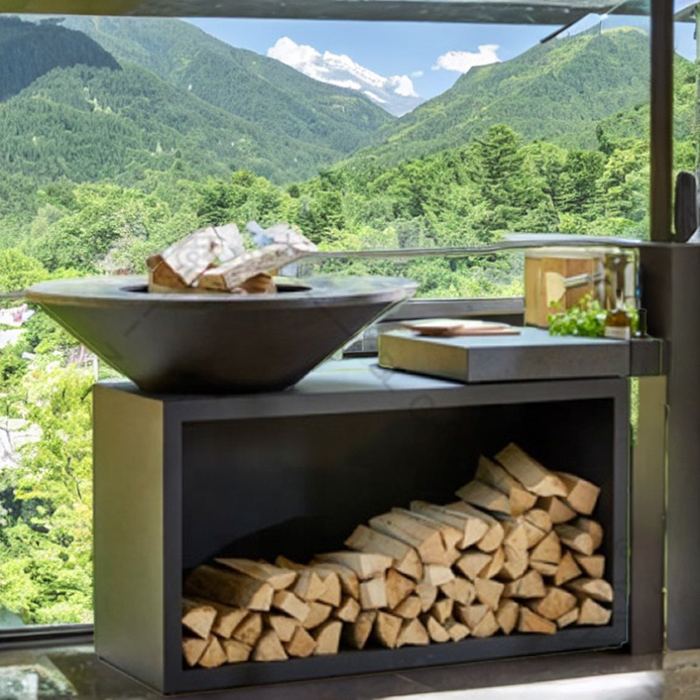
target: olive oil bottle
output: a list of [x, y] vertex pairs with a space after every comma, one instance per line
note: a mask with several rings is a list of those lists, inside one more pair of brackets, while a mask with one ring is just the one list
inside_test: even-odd
[[616, 303], [615, 307], [607, 312], [607, 316], [605, 321], [604, 336], [610, 338], [629, 340], [632, 336], [632, 316], [625, 307], [623, 290], [618, 288], [616, 292]]

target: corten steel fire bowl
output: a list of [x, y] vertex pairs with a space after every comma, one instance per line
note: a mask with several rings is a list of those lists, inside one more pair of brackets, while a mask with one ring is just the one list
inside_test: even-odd
[[35, 285], [27, 291], [27, 299], [38, 304], [87, 347], [138, 385], [142, 390], [155, 393], [234, 393], [279, 390], [294, 384], [376, 318], [415, 292], [417, 284], [406, 279], [376, 277], [320, 277], [287, 283], [281, 278], [277, 294], [237, 296], [226, 293], [148, 293], [146, 277], [106, 277], [49, 281]]

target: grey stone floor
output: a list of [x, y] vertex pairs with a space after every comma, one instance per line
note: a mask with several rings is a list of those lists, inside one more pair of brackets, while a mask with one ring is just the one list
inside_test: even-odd
[[[367, 676], [179, 696], [184, 700], [372, 700], [400, 698], [407, 700], [700, 700], [700, 652], [668, 656], [663, 669], [661, 656], [636, 657], [614, 652], [597, 652], [457, 665]], [[89, 646], [0, 652], [0, 700], [155, 700], [161, 697], [98, 660]]]

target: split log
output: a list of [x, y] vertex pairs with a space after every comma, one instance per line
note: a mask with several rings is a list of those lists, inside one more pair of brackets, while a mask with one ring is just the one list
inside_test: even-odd
[[467, 577], [470, 581], [474, 581], [491, 563], [493, 556], [486, 553], [477, 551], [468, 551], [455, 563], [455, 567]]
[[589, 598], [586, 598], [582, 601], [577, 622], [578, 625], [607, 625], [610, 621], [612, 614], [611, 610], [605, 608]]
[[467, 605], [474, 601], [475, 595], [474, 585], [469, 581], [461, 577], [456, 576], [453, 580], [439, 586], [441, 592], [447, 597], [463, 605]]
[[510, 515], [512, 511], [508, 497], [500, 491], [480, 481], [471, 481], [459, 489], [456, 494], [459, 498], [472, 505], [491, 512], [500, 513]]
[[509, 635], [515, 628], [518, 622], [520, 606], [515, 601], [508, 599], [502, 599], [496, 612], [496, 620], [500, 628], [504, 634]]
[[251, 647], [237, 640], [227, 639], [221, 643], [227, 658], [227, 662], [231, 664], [236, 663], [240, 663], [248, 661], [252, 651]]
[[356, 621], [361, 611], [361, 607], [358, 601], [350, 596], [346, 596], [342, 601], [340, 606], [337, 607], [333, 612], [334, 617], [344, 622], [352, 623]]
[[478, 626], [489, 610], [488, 606], [476, 603], [468, 606], [463, 606], [459, 605], [455, 606], [455, 617], [464, 624], [472, 631]]
[[316, 559], [321, 562], [331, 562], [340, 564], [354, 571], [360, 580], [368, 580], [385, 573], [392, 565], [392, 558], [386, 555], [363, 552], [354, 552], [341, 551], [317, 555]]
[[439, 531], [424, 522], [414, 518], [409, 518], [404, 513], [391, 512], [370, 519], [370, 527], [388, 536], [393, 537], [416, 549], [422, 561], [427, 564], [435, 564], [450, 565], [447, 551], [442, 537]]
[[269, 628], [273, 629], [277, 634], [281, 642], [285, 643], [290, 641], [299, 625], [298, 621], [284, 615], [269, 614], [265, 616], [265, 625]]
[[523, 599], [538, 598], [544, 597], [546, 591], [542, 576], [534, 570], [531, 570], [522, 577], [506, 584], [503, 592], [503, 596], [509, 598], [519, 598]]
[[444, 625], [444, 629], [446, 630], [452, 641], [460, 641], [470, 635], [470, 631], [468, 626], [455, 620], [450, 620]]
[[194, 638], [184, 637], [182, 642], [183, 654], [186, 664], [190, 667], [195, 667], [204, 653], [209, 643], [209, 639]]
[[377, 615], [373, 629], [373, 634], [377, 642], [381, 645], [388, 648], [395, 648], [398, 640], [398, 636], [402, 625], [402, 619], [394, 615], [381, 611]]
[[452, 510], [444, 506], [439, 506], [421, 501], [412, 501], [409, 508], [414, 512], [428, 516], [438, 521], [451, 526], [461, 531], [463, 535], [461, 541], [457, 545], [458, 549], [463, 550], [475, 544], [482, 539], [490, 527], [484, 520], [471, 516], [466, 513]]
[[266, 562], [240, 558], [217, 558], [215, 561], [225, 567], [229, 568], [246, 575], [254, 579], [268, 583], [277, 591], [288, 588], [293, 584], [297, 577], [297, 573], [280, 567], [275, 566]]
[[[437, 520], [425, 514], [401, 508], [392, 508], [392, 513], [398, 513], [423, 523], [436, 530], [440, 533], [446, 550], [449, 552], [456, 550], [463, 538], [463, 532], [461, 528], [456, 528], [449, 524]], [[453, 562], [447, 561], [448, 565]]]
[[568, 626], [577, 622], [579, 617], [579, 611], [578, 607], [574, 607], [573, 609], [566, 613], [556, 620], [557, 626], [560, 630]]
[[606, 581], [602, 579], [581, 578], [569, 582], [566, 587], [578, 594], [582, 594], [595, 600], [601, 602], [612, 603], [614, 594], [612, 586]]
[[325, 623], [314, 632], [314, 636], [316, 644], [314, 655], [329, 655], [338, 653], [343, 624], [340, 621], [332, 620]]
[[444, 625], [453, 615], [454, 601], [451, 599], [441, 599], [432, 606], [430, 610], [430, 615], [436, 619], [439, 623]]
[[439, 586], [454, 580], [455, 576], [450, 567], [440, 565], [430, 564], [424, 566], [424, 575], [421, 582], [433, 586]]
[[554, 526], [555, 530], [561, 540], [568, 548], [585, 555], [591, 555], [594, 551], [594, 546], [593, 539], [590, 534], [579, 528], [568, 524]]
[[366, 611], [360, 613], [357, 619], [354, 623], [344, 626], [343, 635], [343, 639], [346, 644], [352, 648], [360, 650], [364, 648], [372, 632], [377, 615], [376, 611]]
[[336, 564], [331, 562], [324, 562], [323, 564], [319, 563], [313, 565], [314, 570], [321, 575], [325, 572], [332, 572], [337, 574], [340, 581], [341, 591], [344, 595], [348, 595], [359, 600], [359, 579], [354, 571], [340, 564]]
[[285, 590], [278, 590], [273, 597], [273, 606], [290, 616], [302, 622], [307, 618], [310, 612], [310, 607], [292, 592]]
[[262, 582], [240, 573], [218, 569], [208, 565], [202, 565], [193, 570], [185, 580], [184, 591], [186, 595], [206, 598], [236, 607], [262, 611], [269, 611], [274, 593], [273, 587], [268, 583]]
[[538, 544], [553, 528], [553, 524], [549, 515], [546, 511], [538, 508], [534, 508], [523, 514], [522, 519], [528, 538], [528, 548], [530, 549]]
[[543, 576], [551, 577], [555, 576], [558, 569], [558, 565], [551, 563], [539, 561], [530, 561], [531, 568], [538, 572]]
[[492, 636], [499, 630], [499, 626], [493, 611], [489, 609], [486, 614], [478, 624], [476, 627], [471, 630], [471, 636], [477, 638], [484, 638]]
[[521, 607], [518, 624], [517, 628], [519, 632], [527, 633], [554, 634], [557, 629], [557, 624], [538, 615], [526, 607]]
[[570, 521], [577, 517], [577, 513], [563, 500], [557, 497], [542, 497], [538, 499], [537, 506], [548, 513], [554, 525], [565, 523]]
[[422, 620], [432, 641], [438, 643], [443, 643], [450, 640], [450, 636], [444, 626], [439, 623], [435, 618], [429, 615], [425, 615]]
[[324, 589], [317, 599], [320, 602], [328, 604], [334, 607], [338, 607], [341, 603], [342, 597], [342, 588], [339, 575], [335, 572], [324, 569], [320, 567], [314, 567], [322, 581]]
[[[589, 518], [579, 517], [573, 523], [574, 526], [588, 534], [591, 538], [593, 543], [593, 551], [599, 549], [603, 541], [604, 532], [601, 524], [596, 521]], [[580, 553], [587, 554], [586, 552], [582, 552]]]
[[[561, 542], [557, 531], [552, 531], [530, 552], [530, 561], [539, 561], [558, 565], [562, 557]], [[566, 526], [557, 526], [560, 527], [568, 527]]]
[[416, 587], [415, 592], [420, 599], [421, 607], [421, 611], [425, 612], [430, 609], [436, 600], [438, 593], [438, 588], [433, 585], [425, 583], [419, 583]]
[[583, 515], [588, 515], [592, 514], [600, 493], [600, 488], [592, 483], [572, 474], [561, 472], [555, 472], [558, 477], [562, 480], [566, 487], [567, 491], [565, 498], [568, 505], [577, 512]]
[[493, 578], [499, 574], [505, 563], [505, 551], [503, 548], [499, 548], [492, 554], [490, 563], [481, 571], [479, 577], [488, 579]]
[[496, 455], [496, 459], [512, 476], [520, 481], [527, 490], [538, 496], [567, 496], [567, 490], [562, 480], [544, 467], [537, 461], [513, 443], [511, 443]]
[[567, 551], [562, 558], [557, 568], [554, 578], [554, 582], [556, 586], [560, 586], [567, 582], [577, 578], [582, 574], [581, 570], [577, 564], [573, 555], [570, 551]]
[[423, 575], [423, 566], [417, 551], [406, 543], [395, 538], [384, 534], [364, 525], [358, 525], [349, 538], [345, 540], [345, 545], [354, 550], [369, 553], [375, 553], [391, 557], [394, 563], [394, 567], [401, 573], [418, 581]]
[[386, 578], [386, 599], [389, 608], [395, 608], [415, 590], [416, 584], [415, 582], [399, 573], [396, 569], [390, 568], [387, 573]]
[[252, 661], [274, 661], [287, 659], [288, 657], [280, 640], [276, 633], [272, 630], [267, 630], [261, 636], [252, 653]]
[[326, 604], [315, 601], [309, 604], [310, 611], [307, 617], [302, 621], [301, 626], [308, 630], [315, 628], [327, 621], [333, 611], [332, 607]]
[[430, 644], [430, 638], [426, 629], [418, 618], [408, 620], [404, 620], [400, 629], [396, 644], [397, 648], [409, 645], [414, 646]]
[[284, 646], [286, 653], [291, 657], [302, 658], [306, 658], [312, 655], [316, 649], [317, 643], [310, 633], [301, 627], [297, 627], [291, 639]]
[[533, 601], [528, 604], [532, 611], [545, 618], [552, 621], [556, 621], [564, 615], [576, 607], [577, 603], [576, 597], [570, 593], [560, 588], [554, 587], [550, 587], [543, 598]]
[[525, 554], [530, 547], [530, 539], [525, 519], [519, 518], [506, 518], [503, 520], [504, 536], [503, 546], [506, 550], [506, 555], [512, 550]]
[[537, 497], [527, 491], [519, 481], [513, 477], [502, 467], [484, 456], [479, 456], [476, 478], [482, 482], [502, 492], [508, 497], [510, 504], [510, 515], [517, 516], [532, 508], [535, 504]]
[[312, 568], [303, 568], [298, 573], [298, 577], [292, 590], [299, 598], [309, 603], [317, 601], [323, 596], [326, 591], [326, 587], [322, 578], [319, 572]]
[[497, 610], [500, 600], [505, 588], [504, 584], [492, 580], [477, 578], [475, 585], [476, 598], [483, 604], [487, 605], [491, 610]]
[[198, 661], [198, 665], [204, 668], [216, 668], [226, 663], [228, 659], [226, 654], [220, 642], [216, 637], [212, 635], [209, 640], [205, 649]]
[[[206, 601], [207, 604], [213, 607], [216, 611], [217, 615], [211, 630], [215, 634], [220, 637], [226, 639], [230, 638], [237, 627], [249, 613], [248, 609], [240, 608], [235, 608], [212, 601]], [[201, 599], [196, 599], [201, 602]]]
[[192, 599], [184, 598], [182, 602], [182, 625], [196, 635], [203, 639], [208, 639], [217, 615], [217, 611], [213, 606], [201, 603]]
[[605, 557], [602, 555], [593, 555], [589, 556], [581, 555], [576, 555], [576, 561], [587, 575], [589, 577], [595, 579], [603, 579], [605, 568]]
[[[509, 581], [517, 579], [523, 576], [531, 564], [528, 552], [522, 553], [517, 550], [514, 550], [507, 554], [503, 565], [498, 573], [499, 578]], [[532, 568], [537, 568], [535, 562]]]
[[384, 608], [388, 606], [386, 578], [382, 575], [366, 581], [361, 581], [360, 586], [360, 605], [363, 610], [370, 610]]
[[494, 551], [501, 546], [505, 535], [503, 527], [497, 519], [491, 516], [463, 501], [459, 501], [447, 505], [448, 509], [463, 513], [469, 516], [483, 521], [488, 527], [488, 529], [482, 538], [478, 541], [476, 545], [479, 550], [489, 553]]
[[232, 635], [232, 638], [252, 647], [257, 643], [263, 631], [263, 622], [261, 614], [252, 612], [248, 615], [236, 628]]
[[412, 619], [419, 616], [422, 607], [420, 598], [416, 595], [411, 595], [396, 607], [392, 609], [391, 613], [404, 619]]

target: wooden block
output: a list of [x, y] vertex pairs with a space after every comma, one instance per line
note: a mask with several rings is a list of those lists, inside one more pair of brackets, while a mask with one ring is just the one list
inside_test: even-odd
[[529, 556], [527, 552], [522, 554], [517, 551], [514, 551], [509, 554], [507, 554], [503, 565], [498, 575], [502, 580], [511, 581], [520, 578], [525, 574], [531, 564]]
[[206, 647], [201, 657], [199, 658], [198, 665], [204, 668], [215, 668], [220, 666], [227, 662], [227, 656], [218, 638], [212, 635], [209, 639]]
[[326, 588], [321, 573], [314, 568], [305, 568], [298, 571], [298, 578], [295, 583], [292, 592], [302, 600], [308, 603], [319, 600], [325, 594]]
[[577, 603], [576, 597], [570, 593], [560, 588], [554, 587], [550, 587], [543, 598], [528, 603], [530, 609], [542, 617], [554, 621], [556, 621], [564, 615], [576, 607]]
[[522, 554], [526, 553], [530, 547], [529, 543], [530, 539], [528, 533], [526, 522], [523, 518], [506, 518], [503, 522], [505, 537], [504, 536], [503, 546], [506, 551], [506, 556], [513, 551]]
[[277, 590], [273, 597], [273, 606], [301, 622], [307, 618], [310, 612], [310, 608], [308, 604], [303, 601], [290, 591], [284, 590]]
[[212, 601], [206, 603], [213, 607], [216, 611], [217, 615], [211, 631], [220, 637], [226, 639], [230, 638], [236, 628], [248, 614], [249, 610], [240, 608], [235, 608]]
[[389, 608], [395, 608], [416, 589], [416, 582], [404, 576], [391, 567], [387, 572], [386, 579], [386, 599]]
[[530, 560], [530, 567], [539, 573], [544, 576], [552, 577], [556, 575], [558, 569], [558, 565], [551, 563], [533, 560]]
[[421, 599], [416, 595], [411, 595], [396, 607], [392, 609], [391, 613], [404, 619], [412, 619], [418, 616], [421, 612]]
[[373, 635], [378, 643], [382, 646], [389, 648], [395, 648], [398, 640], [398, 636], [402, 625], [402, 619], [398, 617], [382, 611], [377, 614], [373, 629]]
[[455, 577], [453, 580], [439, 586], [441, 592], [449, 598], [463, 605], [467, 605], [474, 601], [475, 595], [474, 585], [466, 579], [461, 577]]
[[537, 545], [553, 528], [553, 524], [549, 515], [546, 511], [538, 508], [534, 508], [521, 515], [523, 524], [526, 529], [528, 540], [528, 550]]
[[499, 604], [499, 606], [495, 616], [498, 624], [503, 633], [509, 636], [517, 624], [519, 616], [519, 610], [520, 606], [515, 601], [508, 599], [502, 599]]
[[595, 600], [601, 602], [612, 603], [613, 599], [613, 590], [611, 585], [606, 581], [602, 579], [580, 578], [566, 584], [568, 589], [578, 594], [582, 594]]
[[565, 485], [554, 473], [546, 469], [538, 462], [513, 443], [511, 443], [496, 455], [496, 459], [514, 478], [518, 479], [529, 492], [539, 496], [567, 496], [567, 491]]
[[268, 630], [263, 633], [253, 651], [252, 656], [252, 661], [271, 661], [284, 660], [288, 658], [283, 646], [276, 633], [272, 630]]
[[489, 553], [496, 550], [502, 545], [505, 535], [502, 524], [495, 518], [467, 503], [463, 501], [457, 501], [446, 506], [450, 511], [454, 511], [465, 514], [471, 517], [484, 522], [489, 527], [483, 537], [476, 544], [477, 548], [481, 551]]
[[[596, 521], [589, 518], [579, 517], [572, 523], [575, 527], [587, 533], [591, 537], [593, 545], [593, 551], [598, 550], [602, 544], [604, 533], [602, 525]], [[582, 552], [580, 553], [587, 554], [586, 552]]]
[[329, 620], [314, 631], [314, 636], [316, 644], [314, 655], [324, 655], [337, 654], [338, 652], [343, 625], [343, 623], [337, 620]]
[[506, 584], [503, 592], [503, 596], [509, 598], [519, 598], [524, 599], [545, 597], [546, 591], [542, 577], [538, 572], [531, 570], [522, 577]]
[[450, 640], [450, 636], [444, 626], [443, 626], [430, 615], [425, 615], [422, 619], [432, 642], [439, 643], [443, 643]]
[[401, 508], [392, 508], [392, 512], [399, 513], [424, 523], [440, 532], [445, 548], [447, 551], [456, 549], [463, 539], [463, 532], [461, 527], [456, 527], [436, 519], [424, 513], [417, 512]]
[[572, 508], [568, 506], [566, 502], [557, 497], [541, 497], [538, 499], [537, 506], [549, 514], [553, 524], [560, 524], [568, 522], [577, 517], [577, 513]]
[[511, 515], [511, 506], [510, 501], [507, 496], [500, 491], [480, 481], [471, 481], [459, 489], [456, 494], [459, 498], [472, 505], [491, 512], [502, 513], [507, 515]]
[[526, 607], [521, 607], [518, 624], [518, 631], [525, 633], [554, 634], [557, 629], [557, 624], [538, 615]]
[[360, 580], [369, 580], [379, 575], [383, 575], [392, 564], [392, 558], [386, 555], [364, 552], [351, 552], [341, 551], [317, 555], [316, 559], [321, 562], [333, 562], [344, 566], [354, 571]]
[[505, 563], [505, 552], [504, 548], [498, 548], [491, 556], [491, 560], [487, 566], [479, 573], [479, 578], [493, 578], [499, 574]]
[[291, 657], [302, 658], [306, 658], [312, 655], [316, 649], [317, 644], [315, 640], [308, 631], [301, 627], [297, 627], [293, 635], [291, 640], [284, 645], [286, 653]]
[[504, 584], [492, 580], [477, 578], [474, 585], [476, 594], [476, 599], [494, 611], [498, 609], [499, 602], [505, 588]]
[[607, 625], [610, 621], [612, 612], [600, 605], [590, 598], [586, 598], [582, 601], [577, 622], [578, 625]]
[[557, 568], [554, 578], [554, 582], [556, 586], [560, 586], [567, 582], [579, 577], [582, 573], [573, 555], [569, 550], [563, 556]]
[[564, 545], [576, 552], [586, 555], [592, 555], [594, 551], [593, 539], [590, 534], [572, 525], [566, 524], [555, 526], [555, 530]]
[[424, 575], [421, 583], [433, 586], [439, 586], [454, 580], [455, 576], [450, 567], [446, 566], [432, 564], [424, 565]]
[[453, 615], [454, 602], [452, 599], [446, 598], [438, 601], [430, 608], [430, 615], [436, 619], [439, 623], [444, 625]]
[[198, 663], [209, 643], [209, 639], [194, 638], [184, 637], [182, 642], [183, 654], [186, 664], [190, 667], [194, 667]]
[[477, 479], [504, 493], [508, 497], [510, 504], [510, 515], [517, 516], [534, 507], [537, 497], [527, 491], [519, 481], [513, 477], [502, 467], [484, 456], [479, 456], [478, 465], [476, 475]]
[[423, 566], [417, 551], [412, 547], [404, 542], [360, 524], [345, 542], [346, 546], [356, 551], [381, 554], [392, 558], [394, 567], [401, 573], [415, 580], [422, 578], [423, 572]]
[[488, 610], [486, 614], [478, 624], [476, 627], [471, 630], [471, 636], [477, 638], [484, 638], [492, 636], [500, 630], [498, 623], [492, 610]]
[[605, 571], [605, 557], [602, 555], [592, 555], [590, 556], [580, 555], [575, 556], [576, 561], [587, 575], [589, 577], [595, 579], [602, 579]]
[[372, 631], [377, 615], [376, 611], [366, 611], [359, 614], [357, 620], [353, 623], [344, 626], [342, 636], [345, 643], [352, 648], [362, 650], [366, 644]]
[[208, 639], [217, 615], [217, 611], [213, 606], [196, 601], [185, 597], [182, 602], [182, 625], [197, 636], [203, 639]]
[[470, 635], [470, 631], [468, 626], [455, 620], [450, 620], [443, 626], [452, 640], [453, 641], [460, 641]]
[[344, 622], [352, 623], [356, 621], [361, 611], [361, 606], [357, 600], [350, 596], [345, 596], [340, 605], [333, 612], [334, 617]]
[[185, 580], [184, 591], [187, 596], [202, 597], [233, 606], [250, 610], [269, 611], [274, 593], [273, 587], [268, 583], [262, 582], [240, 573], [218, 569], [208, 565], [202, 565], [193, 570]]
[[322, 593], [318, 596], [317, 600], [335, 607], [340, 606], [342, 599], [342, 588], [339, 575], [335, 572], [320, 568], [316, 570], [322, 581], [324, 589]]
[[382, 575], [366, 581], [361, 581], [360, 586], [360, 605], [363, 610], [370, 610], [388, 607], [386, 578]]
[[455, 617], [469, 628], [470, 631], [477, 627], [489, 610], [488, 606], [481, 604], [473, 604], [468, 606], [463, 606], [459, 605], [455, 606]]
[[297, 573], [265, 562], [239, 558], [218, 558], [214, 560], [223, 566], [234, 570], [257, 580], [269, 583], [275, 591], [285, 589], [292, 585], [297, 577]]
[[588, 481], [574, 475], [562, 472], [555, 472], [565, 485], [567, 490], [566, 501], [571, 508], [582, 515], [589, 515], [593, 513], [600, 492], [600, 488]]
[[299, 625], [298, 621], [284, 615], [268, 614], [265, 618], [265, 625], [275, 631], [281, 642], [285, 643], [290, 641]]
[[320, 576], [325, 572], [333, 572], [337, 574], [340, 580], [341, 592], [345, 595], [349, 595], [359, 600], [359, 579], [354, 571], [342, 565], [329, 562], [321, 564], [314, 564], [313, 568]]
[[450, 525], [459, 530], [463, 533], [462, 541], [457, 544], [458, 549], [463, 550], [467, 548], [481, 540], [489, 529], [489, 525], [483, 520], [460, 512], [451, 510], [444, 506], [439, 506], [421, 501], [412, 501], [410, 505], [410, 509], [415, 512], [427, 515], [440, 522]]
[[396, 644], [397, 648], [409, 645], [414, 646], [430, 644], [430, 638], [426, 629], [418, 618], [408, 620], [404, 620], [400, 629]]
[[315, 628], [327, 621], [333, 611], [332, 607], [326, 604], [315, 601], [308, 604], [310, 611], [307, 617], [302, 621], [301, 626], [308, 630]]
[[478, 551], [468, 551], [455, 563], [455, 567], [471, 581], [474, 581], [491, 563], [492, 559], [492, 555]]
[[408, 517], [403, 513], [391, 512], [370, 519], [370, 527], [388, 536], [399, 540], [416, 549], [423, 563], [449, 565], [449, 560], [442, 535], [439, 531], [422, 521]]
[[[535, 547], [531, 550], [530, 557], [530, 561], [541, 561], [557, 565], [561, 560], [562, 554], [560, 538], [557, 530], [551, 532]], [[569, 527], [567, 526], [557, 526], [560, 527]]]
[[574, 607], [569, 611], [556, 620], [558, 629], [562, 629], [568, 626], [577, 622], [579, 615], [579, 611], [578, 607]]
[[430, 609], [436, 600], [438, 593], [438, 588], [433, 585], [425, 583], [419, 583], [416, 587], [415, 592], [420, 599], [421, 607], [421, 611], [425, 612]]
[[237, 626], [232, 635], [232, 638], [252, 647], [257, 643], [263, 631], [263, 624], [262, 615], [258, 613], [249, 613], [247, 617]]
[[227, 662], [231, 664], [236, 663], [240, 663], [248, 661], [252, 651], [251, 647], [239, 641], [231, 639], [227, 639], [221, 643], [227, 658]]

